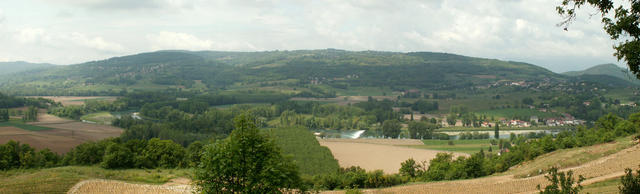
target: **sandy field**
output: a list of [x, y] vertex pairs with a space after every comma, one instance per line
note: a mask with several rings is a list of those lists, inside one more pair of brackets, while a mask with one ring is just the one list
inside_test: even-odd
[[107, 180], [101, 180], [88, 180], [80, 182], [70, 189], [67, 193], [70, 194], [188, 194], [195, 193], [193, 189], [189, 184], [187, 179], [186, 183], [181, 181], [177, 182], [172, 181], [164, 185], [158, 185], [138, 184], [126, 183], [121, 181]]
[[46, 114], [40, 114], [38, 122], [32, 122], [27, 124], [39, 126], [54, 128], [50, 130], [34, 131], [30, 131], [12, 127], [0, 127], [0, 143], [5, 143], [11, 140], [19, 141], [30, 145], [38, 149], [48, 148], [57, 153], [66, 153], [72, 148], [84, 142], [91, 141], [95, 141], [107, 138], [120, 136], [122, 129], [110, 126], [85, 123], [61, 118]]
[[26, 96], [29, 98], [37, 98], [41, 97], [46, 99], [50, 99], [61, 103], [65, 106], [72, 105], [80, 105], [84, 104], [84, 100], [98, 99], [110, 101], [115, 101], [117, 97], [105, 96], [89, 96], [85, 97], [69, 96]]
[[[440, 151], [423, 149], [419, 149], [397, 146], [393, 145], [423, 145], [419, 140], [398, 140], [376, 139], [361, 139], [347, 140], [329, 139], [327, 140], [319, 140], [320, 144], [329, 148], [334, 156], [338, 161], [341, 167], [359, 166], [369, 171], [381, 169], [386, 173], [398, 173], [401, 163], [410, 158], [412, 158], [418, 162], [428, 161], [435, 158], [436, 154], [445, 151]], [[454, 153], [454, 157], [463, 156], [467, 156], [467, 154], [461, 153]]]

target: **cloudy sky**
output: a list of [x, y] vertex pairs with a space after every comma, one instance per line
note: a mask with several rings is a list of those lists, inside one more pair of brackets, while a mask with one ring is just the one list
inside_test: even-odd
[[555, 25], [563, 19], [555, 13], [555, 6], [559, 4], [560, 0], [443, 0], [256, 0], [2, 0], [0, 4], [0, 61], [14, 61], [45, 62], [59, 64], [70, 64], [144, 52], [168, 49], [241, 51], [316, 49], [333, 48], [349, 50], [373, 50], [406, 52], [415, 51], [446, 52], [478, 57], [520, 61], [536, 64], [557, 72], [576, 70], [603, 63], [620, 63], [613, 56], [612, 42], [602, 29], [600, 18], [593, 9], [585, 9], [579, 14], [580, 18], [566, 31]]

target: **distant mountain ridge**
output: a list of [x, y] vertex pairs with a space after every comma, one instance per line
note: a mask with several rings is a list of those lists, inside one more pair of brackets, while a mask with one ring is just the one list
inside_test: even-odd
[[586, 69], [581, 71], [571, 71], [563, 73], [564, 75], [576, 77], [576, 76], [593, 75], [602, 75], [615, 77], [635, 84], [640, 84], [640, 80], [637, 79], [632, 73], [625, 69], [614, 64], [601, 64]]
[[[0, 77], [0, 90], [23, 95], [115, 95], [124, 90], [162, 90], [169, 89], [207, 91], [214, 91], [258, 88], [299, 93], [301, 88], [314, 94], [337, 90], [346, 91], [356, 88], [389, 88], [394, 91], [409, 89], [444, 90], [459, 89], [471, 89], [477, 87], [487, 87], [498, 82], [506, 81], [539, 83], [544, 82], [556, 82], [564, 80], [595, 82], [612, 80], [616, 83], [625, 83], [618, 78], [603, 79], [599, 76], [577, 77], [573, 78], [552, 72], [542, 67], [526, 63], [464, 56], [455, 54], [428, 52], [416, 52], [350, 51], [331, 49], [317, 50], [274, 51], [254, 52], [198, 51], [169, 50], [137, 54], [78, 64], [36, 69], [27, 73], [18, 73], [4, 78]], [[612, 84], [618, 87], [626, 87], [626, 85]]]
[[35, 69], [53, 67], [56, 65], [45, 63], [32, 63], [21, 61], [17, 61], [15, 62], [0, 62], [0, 75], [5, 75], [10, 74], [27, 71]]

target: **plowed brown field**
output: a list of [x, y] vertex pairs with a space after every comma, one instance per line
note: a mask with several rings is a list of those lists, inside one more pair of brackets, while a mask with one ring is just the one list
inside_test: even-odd
[[0, 127], [0, 143], [5, 143], [11, 140], [19, 141], [30, 145], [38, 149], [48, 148], [57, 153], [66, 153], [72, 148], [84, 142], [91, 141], [95, 141], [111, 137], [117, 137], [122, 133], [122, 129], [110, 126], [84, 123], [76, 121], [61, 118], [46, 114], [40, 114], [38, 122], [32, 122], [27, 124], [52, 128], [51, 130], [31, 131], [21, 129], [13, 127]]

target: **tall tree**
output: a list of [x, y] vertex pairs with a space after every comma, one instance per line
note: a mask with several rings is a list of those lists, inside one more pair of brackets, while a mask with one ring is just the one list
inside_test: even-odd
[[235, 129], [227, 139], [205, 146], [200, 165], [195, 174], [196, 184], [202, 193], [281, 193], [286, 191], [286, 189], [301, 189], [301, 179], [298, 174], [296, 167], [291, 160], [283, 157], [280, 150], [271, 139], [261, 134], [252, 120], [247, 115], [243, 114], [235, 118]]
[[[556, 9], [559, 14], [564, 17], [564, 21], [559, 24], [567, 30], [568, 25], [575, 20], [577, 15], [576, 10], [580, 8], [584, 5], [590, 5], [598, 9], [602, 16], [602, 22], [604, 26], [604, 30], [609, 34], [611, 39], [619, 42], [614, 47], [616, 51], [614, 54], [619, 60], [625, 60], [631, 71], [640, 79], [640, 1], [636, 0], [619, 1], [627, 5], [614, 5], [614, 0], [564, 0]], [[609, 13], [613, 11], [613, 17]]]
[[399, 121], [395, 120], [385, 120], [382, 126], [383, 135], [386, 137], [397, 138], [399, 135], [401, 131], [402, 126]]
[[0, 109], [0, 122], [4, 122], [9, 121], [9, 113], [8, 109]]
[[499, 135], [499, 125], [496, 121], [494, 129], [494, 137], [495, 139], [499, 139], [500, 138]]

